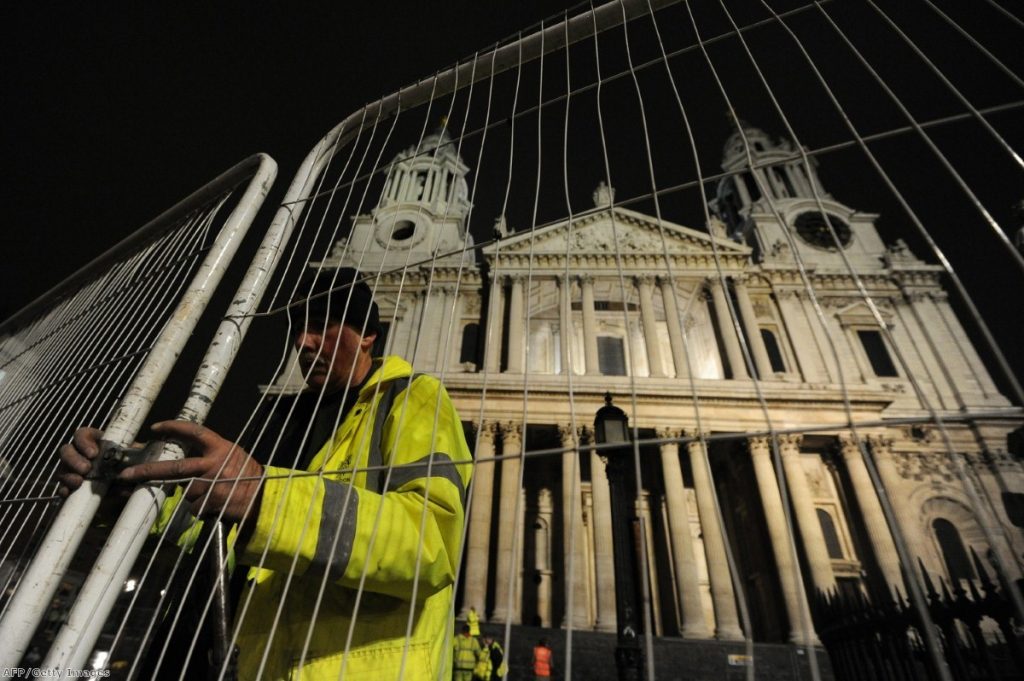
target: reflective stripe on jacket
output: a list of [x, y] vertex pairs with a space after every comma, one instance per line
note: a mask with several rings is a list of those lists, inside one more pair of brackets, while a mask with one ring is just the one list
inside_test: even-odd
[[[359, 398], [335, 433], [312, 460], [307, 470], [326, 472], [321, 476], [293, 477], [288, 469], [268, 466], [259, 513], [248, 542], [238, 554], [238, 563], [256, 566], [249, 573], [249, 587], [237, 609], [243, 618], [238, 637], [240, 678], [293, 679], [388, 679], [427, 680], [446, 678], [451, 655], [445, 641], [464, 516], [463, 498], [471, 476], [471, 458], [459, 418], [442, 384], [430, 375], [412, 376], [412, 367], [397, 356], [375, 361], [375, 370], [361, 389]], [[386, 465], [386, 470], [366, 471], [365, 466]], [[355, 611], [359, 585], [364, 580], [363, 592]], [[412, 635], [405, 635], [412, 611]], [[353, 619], [350, 646], [345, 647]]]

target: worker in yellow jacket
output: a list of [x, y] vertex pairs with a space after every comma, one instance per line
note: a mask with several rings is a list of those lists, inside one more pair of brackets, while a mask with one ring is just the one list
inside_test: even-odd
[[[443, 386], [434, 377], [413, 374], [412, 367], [399, 357], [374, 358], [370, 351], [381, 330], [376, 303], [355, 270], [340, 270], [333, 283], [328, 272], [304, 291], [310, 302], [294, 338], [300, 364], [319, 409], [295, 430], [314, 435], [280, 440], [308, 443], [278, 454], [285, 465], [262, 465], [238, 445], [199, 425], [172, 420], [152, 426], [158, 436], [187, 444], [190, 456], [182, 460], [138, 464], [125, 469], [119, 478], [135, 482], [193, 477], [183, 494], [195, 515], [239, 523], [234, 548], [239, 563], [250, 566], [248, 587], [236, 609], [239, 679], [447, 679], [452, 658], [446, 640], [464, 516], [464, 495], [471, 477], [471, 460], [460, 420]], [[82, 428], [61, 451], [62, 481], [68, 490], [80, 485], [98, 451], [99, 431]]]

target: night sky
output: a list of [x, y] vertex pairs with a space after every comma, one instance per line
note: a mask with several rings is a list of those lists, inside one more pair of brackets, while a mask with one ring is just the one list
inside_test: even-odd
[[[287, 3], [100, 3], [6, 3], [0, 11], [0, 56], [3, 100], [3, 216], [0, 318], [8, 316], [213, 176], [255, 152], [268, 152], [281, 166], [276, 186], [257, 224], [265, 224], [302, 158], [324, 132], [362, 105], [550, 16], [571, 2], [503, 2], [389, 3], [324, 3], [329, 9]], [[932, 170], [916, 172], [915, 159], [929, 155], [918, 142], [893, 143], [878, 150], [895, 167], [907, 194], [921, 198], [922, 216], [967, 283], [1008, 354], [1021, 361], [1024, 274], [1003, 252], [956, 189]], [[936, 139], [1004, 228], [1013, 228], [1012, 204], [1024, 198], [1024, 172], [976, 128], [952, 124], [935, 130]], [[1024, 100], [1024, 89], [965, 46], [942, 24], [910, 17], [910, 27], [920, 27], [922, 46], [957, 78], [957, 83], [979, 108]], [[801, 106], [807, 92], [793, 58], [772, 49], [771, 35], [759, 46], [753, 33], [751, 40], [766, 71], [778, 75], [779, 94], [813, 147], [850, 139], [824, 104]], [[863, 164], [839, 152], [821, 159], [822, 177], [836, 198], [858, 209], [881, 213], [887, 241], [910, 232], [894, 203], [860, 175]], [[908, 51], [886, 46], [881, 23], [875, 16], [850, 34], [891, 53], [892, 81], [921, 119], [957, 113], [964, 108], [918, 71], [901, 65], [915, 60]], [[849, 94], [844, 103], [866, 131], [882, 131], [902, 124], [889, 106], [861, 102], [857, 88], [871, 89], [864, 76], [824, 29], [811, 32], [826, 79]], [[1017, 74], [1024, 72], [1024, 30], [983, 2], [981, 8], [953, 15], [966, 29], [991, 41], [991, 49]], [[777, 136], [786, 132], [755, 86], [750, 68], [725, 69], [726, 84], [743, 118]], [[719, 149], [730, 128], [710, 80], [695, 66], [690, 80], [709, 94], [699, 124], [709, 150]], [[1024, 148], [1024, 108], [993, 114], [989, 120], [1019, 152]], [[737, 45], [715, 47], [724, 61], [741, 55]], [[675, 220], [699, 227], [699, 215]], [[708, 21], [708, 29], [725, 26], [720, 18]], [[741, 10], [756, 20], [756, 9]], [[927, 255], [910, 239], [917, 255]], [[882, 101], [877, 93], [864, 102]]]

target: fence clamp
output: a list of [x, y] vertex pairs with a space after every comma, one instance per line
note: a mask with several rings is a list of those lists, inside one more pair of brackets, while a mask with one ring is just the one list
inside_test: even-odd
[[156, 460], [166, 443], [161, 440], [155, 440], [142, 447], [127, 447], [106, 441], [102, 441], [100, 445], [100, 455], [94, 463], [94, 467], [90, 478], [112, 481], [126, 468], [149, 461]]

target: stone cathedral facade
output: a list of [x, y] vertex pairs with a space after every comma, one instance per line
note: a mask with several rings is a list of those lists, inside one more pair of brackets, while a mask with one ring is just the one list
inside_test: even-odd
[[[886, 243], [875, 227], [876, 216], [845, 205], [822, 188], [815, 170], [795, 161], [792, 146], [751, 127], [744, 130], [759, 176], [752, 175], [738, 131], [725, 144], [722, 168], [735, 173], [719, 184], [711, 225], [695, 229], [616, 206], [612, 188], [598, 185], [591, 210], [536, 230], [511, 231], [498, 219], [499, 239], [475, 252], [467, 230], [469, 169], [442, 131], [395, 160], [379, 204], [370, 214], [355, 216], [350, 234], [322, 265], [383, 273], [375, 294], [388, 328], [387, 351], [410, 359], [418, 371], [440, 375], [459, 409], [477, 459], [458, 608], [474, 606], [487, 621], [613, 631], [616, 615], [608, 484], [603, 459], [590, 449], [594, 416], [609, 391], [649, 445], [640, 447], [642, 492], [637, 509], [644, 531], [655, 634], [693, 639], [743, 639], [735, 585], [747, 595], [754, 640], [803, 642], [799, 588], [874, 592], [903, 582], [897, 552], [864, 457], [872, 457], [910, 550], [931, 574], [951, 582], [975, 577], [968, 551], [1001, 559], [1013, 579], [1021, 578], [1023, 470], [1006, 437], [1021, 424], [998, 389], [950, 305], [939, 267], [920, 260], [902, 242]], [[787, 492], [783, 498], [773, 454], [771, 428], [784, 432], [776, 438]], [[966, 491], [957, 474], [960, 468], [973, 485]], [[937, 426], [932, 414], [958, 417]], [[785, 521], [787, 497], [795, 538]], [[990, 546], [984, 528], [1001, 539]]]

